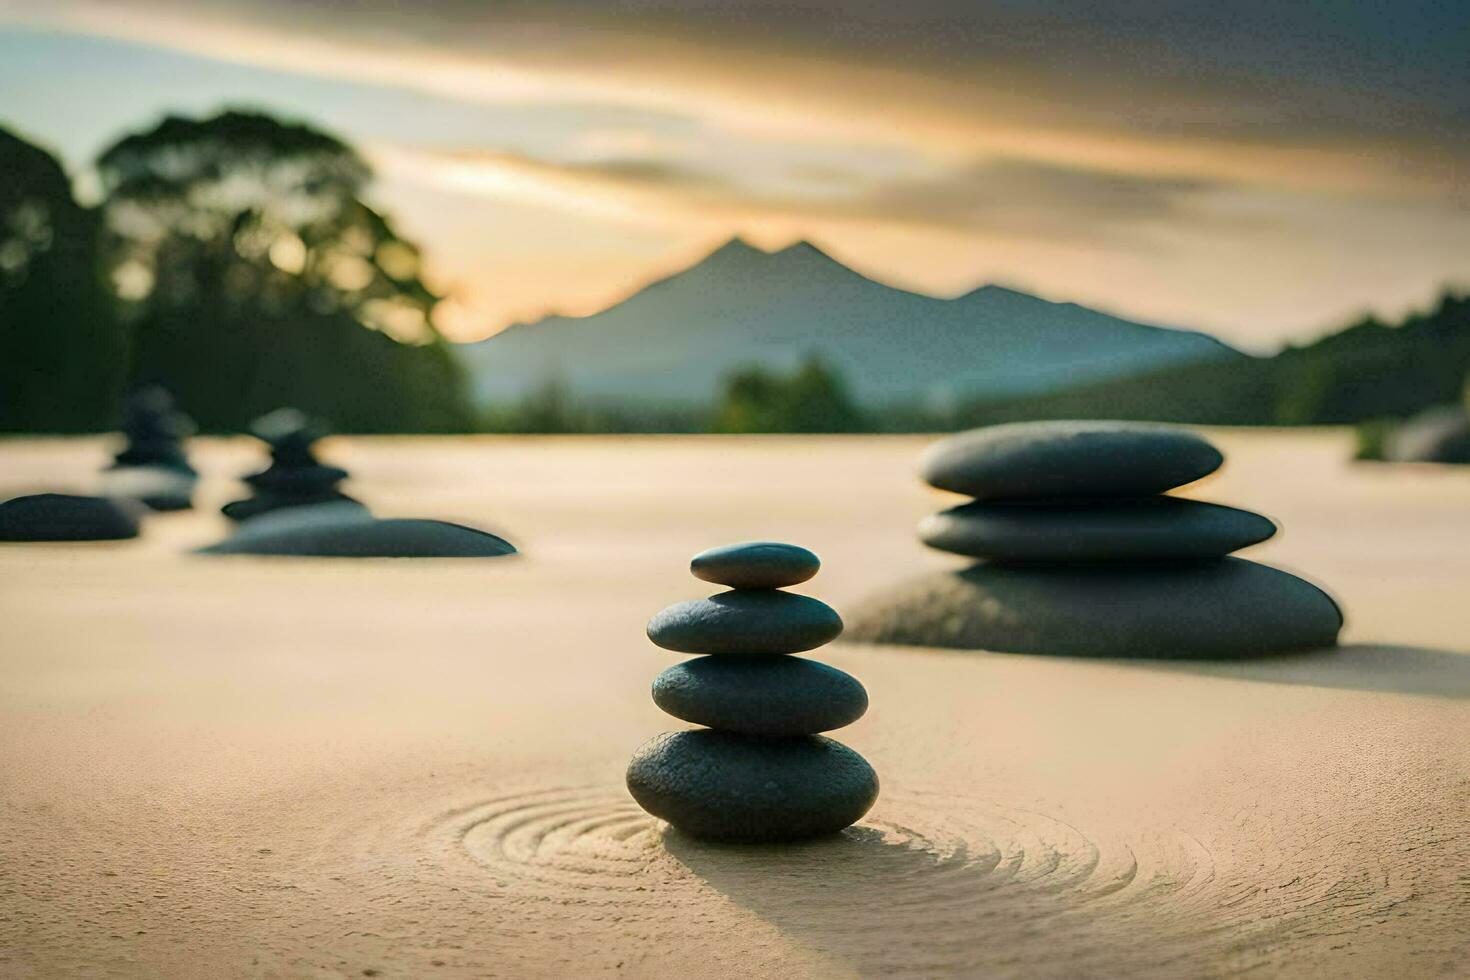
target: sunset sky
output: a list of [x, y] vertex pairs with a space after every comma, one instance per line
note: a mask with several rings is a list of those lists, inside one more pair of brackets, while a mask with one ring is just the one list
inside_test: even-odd
[[949, 296], [992, 281], [1150, 321], [1205, 329], [1257, 351], [1311, 336], [1369, 308], [1391, 316], [1427, 303], [1442, 285], [1470, 282], [1470, 3], [1085, 2], [1081, 0], [784, 2], [549, 0], [521, 2], [96, 2], [0, 0], [0, 122], [60, 153], [85, 190], [89, 160], [122, 132], [151, 125], [161, 115], [250, 105], [323, 125], [360, 146], [379, 173], [372, 195], [426, 249], [436, 283], [453, 297], [444, 324], [455, 339], [473, 339], [550, 310], [587, 313], [739, 232], [772, 247], [806, 236], [864, 273], [898, 285]]

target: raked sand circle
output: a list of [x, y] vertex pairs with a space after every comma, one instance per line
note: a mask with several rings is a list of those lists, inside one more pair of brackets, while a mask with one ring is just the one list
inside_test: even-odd
[[[466, 854], [495, 878], [516, 878], [542, 900], [619, 906], [625, 914], [666, 906], [682, 894], [687, 901], [712, 888], [758, 904], [803, 906], [812, 929], [834, 937], [871, 932], [884, 917], [903, 910], [921, 932], [963, 929], [999, 915], [1007, 903], [1023, 904], [1027, 916], [1060, 914], [1110, 901], [1120, 912], [1166, 895], [1172, 903], [1181, 892], [1204, 888], [1212, 875], [1209, 854], [1190, 838], [1107, 840], [1045, 815], [936, 792], [902, 792], [851, 828], [832, 836], [787, 844], [742, 845], [699, 842], [648, 816], [615, 788], [585, 786], [510, 794], [451, 814], [439, 832], [456, 836]], [[826, 913], [804, 901], [812, 888], [830, 889], [837, 902]]]
[[[1304, 852], [1274, 855], [1270, 887], [1255, 886], [1236, 868], [1222, 868], [1202, 841], [1184, 832], [1103, 832], [1044, 812], [936, 790], [904, 789], [887, 792], [873, 813], [838, 835], [789, 844], [741, 845], [698, 842], [647, 816], [614, 787], [591, 785], [514, 793], [455, 811], [432, 832], [455, 839], [466, 857], [522, 900], [638, 923], [677, 914], [699, 918], [710, 907], [733, 901], [815, 950], [849, 963], [862, 975], [920, 976], [1006, 966], [1006, 947], [1025, 948], [1026, 975], [1062, 975], [1098, 962], [1189, 973], [1230, 962], [1234, 953], [1302, 931], [1352, 933], [1369, 929], [1415, 893], [1412, 867], [1392, 859], [1361, 864], [1348, 833], [1323, 832]], [[1059, 937], [1053, 947], [1033, 940], [1048, 933]]]

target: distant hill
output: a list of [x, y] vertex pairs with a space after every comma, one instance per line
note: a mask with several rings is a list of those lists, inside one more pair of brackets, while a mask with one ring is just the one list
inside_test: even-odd
[[1389, 325], [1369, 317], [1305, 346], [1290, 347], [1273, 356], [1158, 367], [1128, 378], [1092, 381], [1058, 391], [1010, 397], [973, 399], [960, 406], [952, 421], [958, 427], [1037, 418], [1117, 418], [1203, 424], [1246, 425], [1350, 424], [1376, 419], [1403, 418], [1430, 407], [1459, 401], [1470, 378], [1470, 297], [1446, 294], [1434, 310], [1407, 317], [1400, 325]]
[[554, 316], [533, 324], [516, 325], [480, 343], [460, 347], [479, 401], [497, 405], [519, 400], [554, 380], [577, 398], [594, 402], [708, 406], [729, 373], [752, 364], [787, 371], [814, 353], [838, 371], [863, 406], [905, 405], [927, 410], [950, 410], [960, 402], [1034, 394], [1181, 365], [1218, 364], [1247, 360], [1245, 355], [1204, 334], [1131, 322], [1069, 303], [1054, 303], [1014, 290], [989, 285], [949, 301], [917, 294], [869, 280], [806, 242], [770, 253], [735, 238], [691, 267], [648, 286], [617, 305], [585, 318]]

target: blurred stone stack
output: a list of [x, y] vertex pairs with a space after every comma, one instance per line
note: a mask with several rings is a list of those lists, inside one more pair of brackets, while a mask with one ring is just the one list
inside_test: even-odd
[[920, 524], [920, 539], [933, 548], [980, 560], [969, 568], [921, 577], [865, 604], [848, 637], [857, 641], [1095, 657], [1215, 658], [1247, 656], [1334, 645], [1343, 620], [1335, 603], [1317, 587], [1286, 572], [1228, 555], [1273, 536], [1275, 524], [1252, 512], [1164, 494], [1219, 469], [1224, 456], [1194, 432], [1167, 426], [1103, 421], [1011, 423], [975, 430], [940, 441], [923, 456], [922, 477], [933, 487], [970, 496], [972, 501], [930, 517]]
[[327, 433], [327, 427], [319, 421], [311, 419], [296, 409], [282, 408], [261, 417], [252, 424], [250, 432], [270, 446], [271, 462], [268, 468], [242, 478], [255, 491], [250, 498], [226, 504], [221, 511], [234, 521], [243, 521], [263, 514], [288, 508], [327, 505], [362, 506], [336, 487], [349, 474], [341, 468], [323, 464], [315, 457], [313, 445]]
[[184, 452], [184, 440], [196, 430], [192, 420], [176, 409], [171, 395], [159, 386], [147, 386], [133, 391], [124, 402], [121, 429], [128, 442], [104, 474], [103, 489], [106, 496], [136, 499], [154, 510], [165, 511], [190, 508], [197, 475]]
[[703, 655], [662, 672], [653, 684], [653, 701], [672, 716], [707, 728], [659, 735], [638, 750], [627, 769], [628, 789], [643, 808], [694, 838], [748, 842], [792, 840], [840, 831], [868, 811], [879, 792], [876, 774], [859, 754], [820, 733], [851, 724], [867, 710], [867, 695], [860, 682], [844, 672], [791, 654], [820, 647], [840, 635], [843, 623], [837, 613], [821, 601], [781, 590], [812, 578], [821, 563], [811, 551], [788, 544], [755, 542], [712, 549], [693, 558], [690, 571], [699, 579], [731, 587], [730, 591], [668, 607], [650, 621], [646, 633], [656, 645], [673, 651]]

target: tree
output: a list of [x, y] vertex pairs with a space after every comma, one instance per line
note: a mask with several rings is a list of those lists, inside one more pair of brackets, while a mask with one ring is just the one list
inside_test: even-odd
[[96, 272], [97, 230], [93, 214], [76, 203], [67, 174], [52, 155], [0, 127], [0, 431], [89, 431], [108, 425], [122, 384], [124, 339]]
[[839, 374], [814, 355], [807, 358], [788, 384], [787, 396], [788, 432], [835, 433], [860, 431], [863, 427], [863, 420]]
[[728, 433], [761, 432], [806, 433], [852, 432], [863, 429], [863, 420], [837, 372], [813, 354], [788, 378], [777, 376], [759, 366], [751, 366], [733, 373], [725, 380], [712, 425], [713, 431]]
[[331, 420], [340, 431], [437, 431], [465, 429], [470, 419], [462, 373], [431, 318], [439, 298], [421, 281], [419, 250], [361, 198], [371, 170], [355, 151], [333, 136], [306, 125], [284, 123], [264, 114], [230, 111], [202, 120], [168, 117], [151, 130], [125, 137], [102, 154], [97, 166], [104, 192], [105, 266], [133, 329], [131, 382], [164, 384], [205, 429], [239, 430], [251, 419], [285, 403]]
[[725, 378], [716, 408], [711, 430], [722, 433], [741, 433], [781, 431], [782, 381], [760, 366], [750, 366], [733, 372]]

